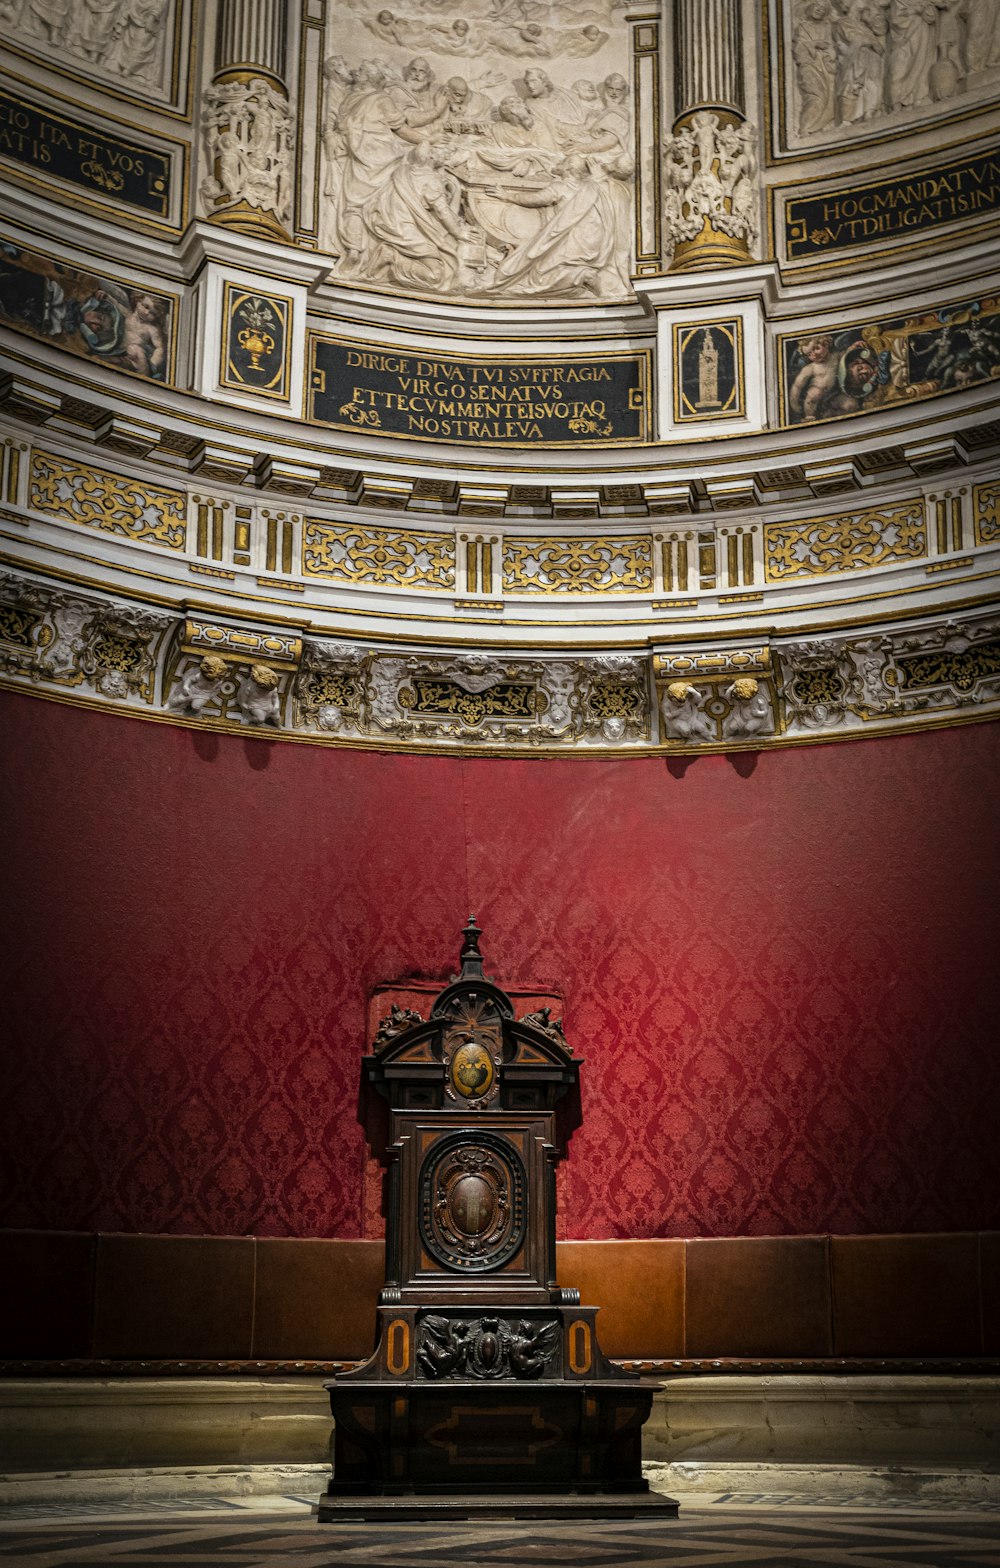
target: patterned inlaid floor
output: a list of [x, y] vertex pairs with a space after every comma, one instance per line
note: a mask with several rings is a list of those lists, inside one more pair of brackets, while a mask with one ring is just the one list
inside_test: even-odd
[[742, 1564], [799, 1568], [845, 1565], [857, 1568], [1000, 1568], [1000, 1508], [996, 1504], [950, 1509], [886, 1503], [821, 1505], [781, 1494], [730, 1494], [684, 1502], [676, 1521], [453, 1524], [317, 1525], [306, 1499], [207, 1500], [113, 1505], [19, 1508], [0, 1521], [0, 1568], [262, 1568], [519, 1568], [527, 1563], [542, 1568], [615, 1568], [638, 1564], [640, 1568], [727, 1568]]

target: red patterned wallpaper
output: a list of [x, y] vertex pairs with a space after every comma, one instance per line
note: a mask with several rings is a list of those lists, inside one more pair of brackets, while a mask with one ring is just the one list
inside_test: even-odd
[[517, 761], [392, 756], [207, 734], [5, 695], [6, 937], [0, 1224], [26, 1226], [234, 1234], [355, 1236], [363, 1232], [364, 1151], [355, 1113], [369, 993], [388, 978], [449, 976], [470, 907], [484, 925], [487, 968], [501, 983], [564, 993], [568, 1037], [583, 1058], [584, 1119], [562, 1174], [562, 1230], [569, 1236], [715, 1235], [997, 1228], [1000, 1224], [1000, 1078], [996, 1066], [997, 725], [735, 758]]

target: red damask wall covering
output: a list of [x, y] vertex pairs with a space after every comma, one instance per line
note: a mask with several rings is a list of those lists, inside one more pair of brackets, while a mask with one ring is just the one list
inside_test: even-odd
[[584, 1119], [561, 1177], [563, 1233], [583, 1237], [978, 1229], [1000, 1227], [1000, 1104], [996, 979], [998, 725], [767, 753], [754, 760], [463, 760], [356, 752], [197, 732], [8, 695], [2, 699], [8, 935], [4, 948], [6, 1045], [0, 1106], [0, 1224], [18, 1227], [344, 1237], [363, 1234], [363, 1146], [355, 1112], [369, 991], [388, 978], [451, 974], [459, 929], [472, 908], [485, 929], [487, 968], [500, 982], [563, 990], [568, 1036], [584, 1059]]

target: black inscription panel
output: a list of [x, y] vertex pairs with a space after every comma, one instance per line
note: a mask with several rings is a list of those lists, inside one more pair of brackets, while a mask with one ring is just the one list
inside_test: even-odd
[[1000, 152], [962, 160], [894, 180], [874, 182], [850, 189], [789, 200], [785, 210], [786, 244], [789, 259], [818, 256], [932, 229], [937, 226], [989, 213], [1000, 207]]
[[648, 439], [649, 354], [632, 353], [588, 359], [473, 359], [378, 350], [324, 337], [311, 339], [310, 414], [313, 420], [344, 430], [377, 430], [394, 435], [477, 443], [569, 445], [610, 442], [636, 442]]
[[164, 155], [58, 115], [0, 90], [0, 154], [41, 174], [53, 176], [158, 217], [167, 217], [170, 194], [170, 160]]

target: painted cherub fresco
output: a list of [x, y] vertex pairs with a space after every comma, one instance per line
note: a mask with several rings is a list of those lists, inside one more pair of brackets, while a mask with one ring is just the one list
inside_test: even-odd
[[123, 370], [161, 381], [169, 375], [172, 301], [163, 295], [79, 270], [9, 241], [0, 241], [0, 321], [77, 355], [99, 360]]
[[804, 362], [793, 382], [790, 393], [790, 407], [793, 420], [811, 420], [817, 418], [825, 400], [836, 386], [837, 365], [833, 336], [827, 332], [802, 337], [797, 344], [798, 352]]
[[809, 334], [799, 339], [789, 357], [789, 371], [792, 377], [789, 395], [789, 414], [791, 424], [858, 412], [864, 406], [875, 406], [870, 400], [881, 401], [889, 379], [888, 355], [877, 351], [856, 328], [838, 334], [823, 332]]

